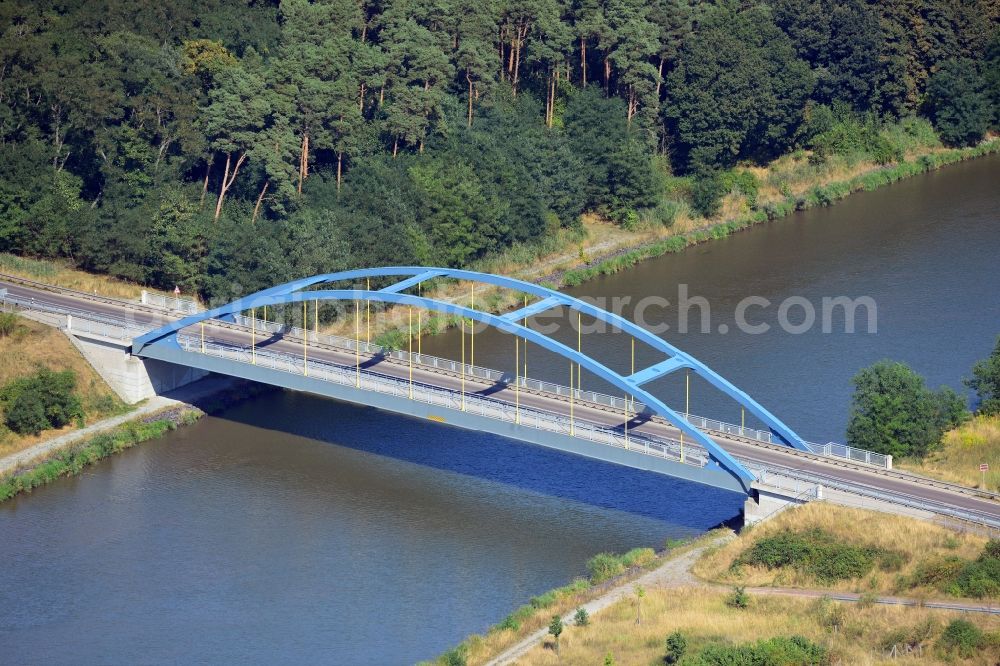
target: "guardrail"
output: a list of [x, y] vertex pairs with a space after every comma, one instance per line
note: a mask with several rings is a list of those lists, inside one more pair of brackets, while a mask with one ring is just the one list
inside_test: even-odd
[[508, 402], [474, 394], [465, 394], [464, 398], [455, 391], [417, 382], [412, 382], [366, 370], [360, 371], [325, 361], [305, 360], [299, 356], [270, 351], [255, 351], [248, 348], [212, 342], [202, 343], [201, 339], [188, 336], [178, 336], [178, 342], [183, 350], [190, 353], [199, 353], [339, 384], [464, 411], [486, 417], [547, 431], [574, 436], [590, 441], [666, 459], [697, 467], [704, 467], [708, 462], [707, 451], [690, 444], [684, 446], [678, 441], [645, 435], [627, 435], [617, 429], [580, 419], [570, 420], [561, 415], [529, 407], [516, 407]]
[[[342, 336], [324, 334], [257, 318], [235, 315], [234, 322], [247, 328], [272, 334], [286, 335], [370, 356], [376, 355], [406, 363], [409, 355], [408, 351], [388, 349], [374, 344]], [[575, 400], [601, 406], [614, 411], [641, 413], [646, 409], [643, 403], [588, 390], [575, 389], [551, 382], [518, 376], [519, 387], [526, 390], [568, 397], [572, 394]], [[884, 469], [892, 469], [892, 456], [885, 455], [832, 442], [821, 444], [805, 442], [811, 453], [818, 455], [872, 465]], [[779, 444], [769, 432], [688, 413], [685, 418], [693, 425], [702, 430], [769, 444]], [[464, 374], [469, 378], [479, 379], [492, 383], [512, 384], [515, 378], [511, 374], [488, 368], [466, 364]], [[462, 371], [461, 362], [413, 353], [413, 361], [415, 365], [458, 373]], [[653, 417], [653, 421], [666, 422], [659, 417]]]
[[[330, 335], [270, 321], [235, 315], [234, 324], [259, 332], [293, 337], [369, 356], [378, 356], [404, 363], [409, 363], [408, 351], [392, 349], [342, 336]], [[614, 411], [626, 411], [626, 399], [593, 391], [570, 388], [556, 383], [524, 377], [517, 377], [518, 385], [524, 390], [564, 397], [572, 395], [574, 400], [599, 406]], [[892, 469], [892, 457], [836, 443], [818, 444], [806, 442], [810, 451], [817, 455], [863, 463], [887, 470]], [[771, 433], [693, 414], [686, 414], [687, 420], [700, 430], [767, 444], [778, 444], [773, 439]], [[50, 311], [95, 319], [113, 325], [124, 321], [33, 299], [28, 303], [23, 299], [12, 298], [25, 307], [42, 307]], [[494, 369], [465, 364], [464, 373], [466, 378], [511, 385], [515, 379], [510, 373], [504, 373]], [[457, 361], [413, 353], [414, 365], [460, 375], [464, 365]], [[176, 301], [184, 307], [198, 308], [197, 304], [189, 300], [173, 299], [144, 291], [144, 300], [150, 300], [154, 307], [171, 307], [171, 301]], [[640, 402], [630, 401], [628, 405], [630, 413], [642, 413], [646, 406]], [[146, 332], [148, 328], [136, 327], [136, 335]], [[666, 424], [662, 418], [654, 416], [652, 420]]]
[[868, 498], [948, 517], [995, 529], [1000, 529], [1000, 514], [990, 514], [959, 509], [942, 503], [917, 497], [899, 492], [887, 493], [873, 488], [844, 481], [830, 476], [815, 474], [774, 464], [764, 465], [738, 457], [738, 460], [761, 478], [766, 479], [766, 483], [771, 484], [777, 477], [783, 477]]
[[198, 303], [192, 299], [168, 296], [161, 294], [142, 290], [140, 298], [140, 303], [142, 304], [188, 314], [195, 314], [204, 310]]

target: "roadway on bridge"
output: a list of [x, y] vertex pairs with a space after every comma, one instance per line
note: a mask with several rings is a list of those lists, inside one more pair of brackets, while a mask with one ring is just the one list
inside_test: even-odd
[[[990, 500], [881, 474], [860, 464], [853, 465], [827, 461], [810, 456], [735, 440], [709, 432], [711, 437], [731, 454], [755, 463], [792, 469], [812, 475], [877, 489], [883, 492], [908, 496], [977, 513], [1000, 516], [1000, 505]], [[172, 321], [175, 317], [127, 302], [113, 303], [63, 293], [43, 291], [0, 281], [0, 288], [19, 298], [30, 298], [115, 319], [125, 319], [150, 328]], [[573, 410], [575, 419], [624, 429], [624, 415], [599, 406], [576, 401]], [[563, 397], [520, 390], [519, 397], [520, 406], [542, 410], [569, 417], [569, 402]], [[460, 376], [414, 364], [413, 382], [460, 392], [462, 383]], [[245, 329], [206, 324], [206, 334], [212, 341], [247, 348], [251, 346], [251, 333]], [[309, 344], [308, 359], [328, 362], [354, 369], [356, 356], [353, 351], [337, 349], [324, 345]], [[375, 361], [362, 355], [362, 372], [371, 372], [406, 381], [410, 375], [409, 364], [389, 360]], [[514, 405], [516, 392], [511, 387], [484, 383], [465, 377], [465, 387], [468, 394], [478, 393]], [[257, 334], [257, 348], [301, 358], [303, 348], [301, 339], [287, 339], [277, 336], [268, 338]], [[677, 440], [681, 433], [664, 421], [633, 421], [632, 432]], [[198, 336], [201, 330], [184, 330], [187, 335]]]

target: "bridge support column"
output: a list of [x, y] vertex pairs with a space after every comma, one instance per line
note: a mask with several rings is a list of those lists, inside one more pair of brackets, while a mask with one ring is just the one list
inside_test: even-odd
[[156, 360], [139, 358], [131, 355], [128, 348], [120, 343], [75, 335], [69, 331], [64, 331], [71, 342], [114, 392], [127, 404], [133, 404], [194, 382], [210, 374], [206, 371]]
[[805, 486], [791, 490], [757, 483], [751, 485], [751, 493], [745, 501], [743, 513], [745, 526], [755, 524], [771, 518], [788, 508], [801, 505], [814, 500], [823, 499], [823, 486]]

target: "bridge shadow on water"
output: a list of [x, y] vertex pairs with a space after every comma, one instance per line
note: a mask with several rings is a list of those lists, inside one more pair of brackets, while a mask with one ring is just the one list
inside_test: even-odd
[[582, 457], [489, 434], [467, 430], [301, 393], [277, 390], [215, 415], [220, 418], [256, 427], [297, 435], [371, 454], [508, 485], [529, 491], [659, 520], [695, 532], [738, 521], [744, 495], [662, 475]]

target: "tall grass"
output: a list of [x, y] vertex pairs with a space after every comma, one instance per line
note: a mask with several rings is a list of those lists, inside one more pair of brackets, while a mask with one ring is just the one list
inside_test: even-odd
[[[561, 636], [558, 656], [547, 639], [517, 660], [520, 666], [557, 666], [561, 664], [601, 664], [609, 653], [615, 664], [663, 664], [667, 652], [666, 637], [679, 631], [685, 639], [685, 652], [681, 664], [848, 664], [855, 666], [896, 663], [919, 664], [957, 663], [944, 653], [955, 641], [945, 632], [950, 621], [962, 617], [957, 613], [929, 609], [847, 604], [829, 601], [758, 595], [751, 596], [749, 609], [735, 609], [725, 605], [726, 593], [696, 588], [650, 590], [643, 602], [643, 620], [637, 625], [634, 598], [625, 598], [608, 608], [592, 615], [589, 627], [568, 626]], [[963, 642], [972, 645], [963, 664], [993, 665], [1000, 656], [998, 637], [1000, 618], [972, 614], [964, 619], [974, 625], [977, 640]], [[825, 653], [827, 659], [787, 659], [795, 647], [820, 646], [812, 657]], [[470, 658], [469, 664], [484, 663]]]
[[[923, 460], [899, 460], [897, 466], [947, 481], [974, 487], [981, 487], [994, 492], [1000, 491], [1000, 415], [988, 416], [978, 415], [968, 422], [944, 435], [942, 448], [932, 453]], [[990, 463], [990, 470], [984, 475], [979, 470], [980, 463]]]
[[[917, 573], [929, 563], [949, 558], [968, 563], [979, 558], [987, 542], [986, 538], [967, 533], [956, 533], [944, 527], [916, 519], [830, 505], [819, 502], [788, 510], [769, 521], [741, 534], [740, 538], [703, 557], [695, 565], [693, 572], [702, 578], [727, 584], [812, 588], [918, 596], [940, 596], [947, 591], [930, 579], [924, 580]], [[801, 537], [817, 534], [822, 538], [806, 539]]]

